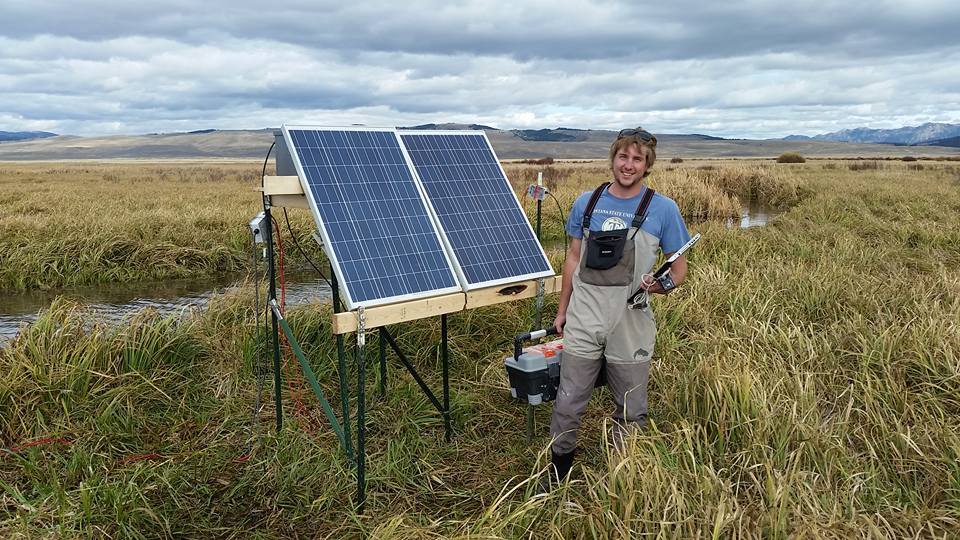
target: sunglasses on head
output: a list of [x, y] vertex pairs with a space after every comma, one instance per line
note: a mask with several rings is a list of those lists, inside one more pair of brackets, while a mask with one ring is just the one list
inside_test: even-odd
[[653, 135], [647, 131], [641, 128], [630, 128], [628, 129], [624, 129], [619, 132], [617, 138], [619, 139], [625, 137], [633, 136], [637, 136], [640, 140], [644, 142], [648, 142], [655, 139]]

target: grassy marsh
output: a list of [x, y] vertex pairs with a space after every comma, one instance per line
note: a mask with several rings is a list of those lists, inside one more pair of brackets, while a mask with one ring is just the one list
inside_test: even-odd
[[[207, 276], [250, 268], [250, 236], [245, 224], [262, 208], [258, 192], [262, 162], [227, 162], [219, 164], [177, 163], [78, 162], [74, 163], [0, 163], [0, 234], [0, 289], [48, 289], [66, 286]], [[700, 170], [686, 167], [662, 171], [652, 179], [655, 187], [676, 198], [690, 219], [722, 218], [739, 215], [738, 197], [761, 199], [777, 206], [790, 206], [799, 198], [791, 179], [769, 165], [734, 164], [720, 170]], [[552, 164], [544, 171], [548, 187], [564, 186], [555, 193], [565, 212], [581, 190], [608, 177], [606, 166], [598, 162]], [[299, 241], [312, 257], [320, 254], [310, 236], [313, 221], [305, 211], [293, 210], [288, 215]], [[508, 164], [505, 169], [519, 192], [534, 180], [541, 166]], [[562, 229], [556, 219], [545, 221], [545, 241], [562, 241]], [[301, 266], [306, 262], [294, 248], [288, 251], [290, 263]], [[286, 229], [282, 212], [275, 213], [281, 228]]]
[[[395, 360], [391, 362], [386, 399], [375, 398], [375, 376], [368, 371], [368, 508], [362, 516], [351, 511], [355, 482], [330, 430], [290, 415], [285, 431], [273, 434], [270, 404], [260, 414], [259, 429], [250, 430], [255, 388], [252, 288], [220, 298], [205, 310], [180, 322], [147, 314], [121, 327], [91, 326], [81, 307], [58, 302], [0, 354], [0, 451], [0, 536], [223, 537], [532, 538], [739, 537], [747, 538], [954, 537], [960, 534], [960, 209], [960, 175], [949, 165], [925, 162], [920, 171], [898, 162], [853, 171], [842, 163], [686, 162], [679, 166], [660, 163], [651, 183], [676, 199], [688, 217], [718, 217], [754, 196], [791, 209], [766, 227], [740, 230], [714, 220], [690, 225], [705, 237], [691, 255], [691, 278], [678, 293], [657, 300], [659, 336], [651, 378], [651, 428], [635, 439], [627, 456], [610, 455], [602, 439], [607, 403], [595, 398], [589, 406], [573, 481], [545, 498], [527, 498], [544, 463], [549, 408], [539, 408], [535, 444], [524, 445], [524, 407], [509, 399], [502, 363], [508, 337], [530, 325], [533, 305], [524, 301], [450, 316], [453, 443], [444, 443], [441, 419]], [[240, 179], [231, 181], [240, 195], [213, 190], [204, 202], [171, 198], [159, 206], [191, 205], [218, 216], [206, 242], [245, 254], [245, 223], [256, 207], [256, 197]], [[288, 314], [329, 398], [338, 394], [329, 305], [312, 305]], [[393, 332], [434, 388], [439, 388], [438, 320], [399, 324]], [[556, 164], [556, 195], [565, 212], [576, 195], [606, 178], [602, 164]], [[517, 188], [524, 187], [535, 166], [506, 165]], [[551, 203], [545, 205], [547, 239], [562, 235]], [[106, 227], [92, 212], [85, 223], [58, 221], [60, 227]], [[48, 436], [69, 440], [8, 451]], [[93, 172], [86, 190], [105, 181]], [[547, 314], [555, 310], [556, 297], [548, 297]], [[237, 461], [253, 444], [250, 459]]]
[[[5, 209], [0, 216], [0, 259], [0, 289], [50, 288], [108, 282], [168, 279], [214, 274], [245, 269], [249, 265], [250, 237], [244, 225], [262, 206], [254, 188], [259, 187], [262, 163], [246, 162], [214, 164], [190, 163], [8, 163], [0, 165], [0, 204]], [[310, 219], [295, 212], [290, 216], [302, 230]]]

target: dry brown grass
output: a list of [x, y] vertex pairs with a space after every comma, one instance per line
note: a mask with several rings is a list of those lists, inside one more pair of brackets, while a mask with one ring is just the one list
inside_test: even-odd
[[[259, 186], [262, 163], [248, 162], [197, 163], [187, 162], [149, 163], [80, 162], [65, 164], [35, 163], [0, 163], [0, 245], [0, 288], [44, 288], [112, 281], [127, 281], [208, 275], [244, 268], [249, 257], [249, 234], [245, 224], [262, 207], [255, 188]], [[301, 228], [306, 228], [308, 216], [296, 211], [292, 217]]]

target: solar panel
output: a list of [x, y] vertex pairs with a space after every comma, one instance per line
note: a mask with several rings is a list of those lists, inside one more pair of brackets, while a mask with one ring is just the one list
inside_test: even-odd
[[348, 310], [460, 291], [455, 274], [421, 190], [411, 170], [395, 131], [391, 129], [345, 128], [330, 128], [303, 126], [283, 126], [284, 137], [300, 177], [306, 184], [305, 194], [344, 295]]
[[523, 211], [515, 194], [484, 132], [444, 131], [400, 131], [400, 136], [441, 225], [441, 231], [453, 252], [455, 265], [466, 290], [555, 275], [553, 270]]

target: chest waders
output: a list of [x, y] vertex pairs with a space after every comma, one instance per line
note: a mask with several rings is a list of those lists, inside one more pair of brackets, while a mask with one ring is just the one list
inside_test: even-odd
[[641, 229], [654, 190], [647, 186], [629, 229], [618, 232], [624, 237], [621, 257], [613, 264], [603, 258], [615, 257], [609, 237], [591, 243], [591, 235], [595, 240], [609, 233], [588, 230], [593, 210], [602, 192], [610, 184], [603, 184], [595, 190], [584, 212], [580, 263], [574, 273], [572, 293], [566, 313], [564, 332], [564, 351], [557, 397], [553, 405], [551, 428], [553, 464], [560, 479], [566, 476], [571, 466], [580, 422], [601, 367], [605, 362], [607, 382], [614, 402], [612, 442], [619, 447], [629, 430], [645, 427], [647, 419], [647, 389], [650, 361], [654, 349], [656, 326], [651, 308], [628, 309], [627, 299], [641, 284], [643, 275], [651, 270], [657, 258], [660, 239]]

